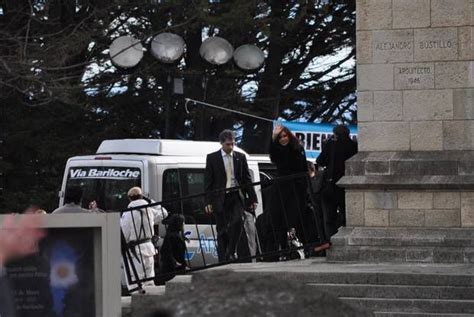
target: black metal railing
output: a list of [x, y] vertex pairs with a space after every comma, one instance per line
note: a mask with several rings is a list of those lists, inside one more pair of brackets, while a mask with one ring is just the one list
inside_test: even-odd
[[[143, 266], [145, 260], [137, 244], [126, 240], [122, 232], [122, 255], [125, 274], [129, 284], [134, 286], [131, 291], [139, 289], [148, 281], [155, 281], [158, 285], [178, 274], [182, 274], [237, 262], [268, 261], [278, 261], [302, 258], [313, 255], [316, 247], [330, 241], [326, 234], [319, 192], [314, 189], [313, 182], [307, 173], [300, 173], [242, 185], [226, 189], [217, 190], [169, 199], [123, 210], [122, 214], [133, 211], [139, 209], [141, 218], [148, 217], [148, 209], [158, 206], [170, 206], [178, 202], [181, 206], [185, 201], [194, 200], [194, 206], [198, 202], [197, 209], [192, 212], [198, 213], [201, 220], [209, 217], [205, 224], [199, 224], [191, 212], [180, 213], [168, 209], [169, 217], [164, 221], [166, 229], [162, 246], [156, 245], [157, 251], [155, 258], [155, 274], [151, 276], [141, 273], [145, 271]], [[237, 248], [248, 248], [247, 252], [241, 252], [238, 257], [218, 261], [216, 256], [218, 245], [215, 214], [213, 213], [203, 215], [206, 195], [214, 195], [224, 192], [244, 192], [249, 186], [260, 187], [265, 204], [259, 214], [254, 214], [252, 210], [244, 210]], [[250, 250], [248, 240], [253, 244], [254, 250]], [[188, 223], [180, 227], [180, 221], [184, 220]], [[170, 223], [170, 217], [176, 218], [176, 222]], [[134, 223], [142, 223], [141, 219], [134, 219]], [[244, 233], [248, 239], [243, 239]]]

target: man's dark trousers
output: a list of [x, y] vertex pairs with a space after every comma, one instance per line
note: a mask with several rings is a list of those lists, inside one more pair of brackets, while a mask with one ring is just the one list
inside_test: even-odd
[[217, 248], [219, 261], [232, 260], [236, 251], [239, 258], [249, 255], [248, 247], [244, 248], [240, 246], [247, 246], [247, 239], [246, 234], [243, 229], [243, 205], [241, 200], [237, 191], [233, 191], [225, 194], [223, 210], [215, 212], [217, 232]]
[[321, 199], [325, 225], [326, 234], [330, 237], [335, 234], [340, 226], [345, 226], [345, 193], [344, 189], [339, 187], [332, 182], [326, 182], [322, 190], [322, 199]]

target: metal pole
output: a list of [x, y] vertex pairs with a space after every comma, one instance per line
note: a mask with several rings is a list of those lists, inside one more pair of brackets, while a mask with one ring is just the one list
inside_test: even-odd
[[167, 94], [167, 101], [165, 107], [165, 131], [164, 136], [166, 139], [170, 138], [170, 106], [172, 99], [172, 79], [170, 74], [168, 74], [167, 81], [167, 88], [166, 86]]

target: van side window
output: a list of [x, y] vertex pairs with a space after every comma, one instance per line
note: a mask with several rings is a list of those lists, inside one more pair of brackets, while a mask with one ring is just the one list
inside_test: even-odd
[[[178, 198], [180, 197], [180, 188], [178, 170], [176, 169], [169, 169], [164, 171], [163, 178], [163, 186], [162, 193], [163, 201]], [[173, 201], [175, 202], [164, 203], [163, 205], [167, 210], [168, 212], [175, 213], [182, 213], [180, 201]]]
[[[182, 189], [182, 195], [185, 196], [200, 194], [204, 193], [204, 179], [205, 169], [181, 169], [179, 170]], [[186, 221], [189, 224], [208, 224], [213, 223], [214, 217], [207, 215], [204, 211], [204, 195], [189, 199], [183, 201], [183, 209]]]
[[170, 169], [165, 171], [163, 175], [163, 200], [199, 194], [203, 194], [202, 196], [181, 200], [181, 202], [170, 203], [169, 206], [165, 202], [164, 207], [173, 212], [178, 212], [184, 214], [186, 224], [208, 224], [215, 223], [214, 217], [205, 214], [204, 210], [204, 169], [195, 169], [187, 168], [185, 169]]

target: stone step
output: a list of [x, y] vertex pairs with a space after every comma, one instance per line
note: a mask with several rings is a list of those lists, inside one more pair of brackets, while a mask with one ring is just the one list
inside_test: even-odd
[[333, 246], [327, 253], [328, 261], [339, 262], [380, 262], [400, 263], [404, 262], [411, 263], [474, 263], [474, 234], [472, 229], [447, 229], [441, 228], [437, 229], [409, 228], [355, 228], [347, 227], [342, 229], [331, 239]]
[[474, 316], [472, 314], [442, 313], [421, 313], [399, 312], [374, 312], [375, 317], [470, 317]]
[[188, 289], [191, 285], [192, 279], [192, 275], [177, 275], [172, 279], [166, 282], [166, 292], [165, 290], [166, 295], [171, 295], [175, 293], [179, 293]]
[[362, 262], [375, 263], [435, 263], [463, 263], [470, 264], [474, 263], [474, 248], [460, 247], [461, 248], [443, 247], [420, 247], [376, 246], [333, 246], [328, 254], [328, 261], [335, 262], [353, 262], [358, 263]]
[[[299, 281], [303, 283], [345, 284], [361, 284], [384, 285], [401, 285], [424, 286], [443, 286], [472, 287], [474, 284], [474, 276], [457, 275], [427, 274], [416, 273], [412, 274], [396, 273], [398, 272], [391, 273], [373, 272], [375, 273], [359, 272], [316, 272], [312, 273], [296, 272], [266, 272], [265, 275], [269, 277], [274, 276]], [[243, 276], [252, 275], [261, 275], [257, 272], [240, 272], [239, 274]]]
[[121, 299], [122, 315], [120, 316], [125, 317], [131, 317], [131, 296], [122, 296]]
[[398, 285], [429, 286], [449, 286], [474, 287], [474, 266], [467, 264], [431, 264], [409, 263], [351, 263], [347, 264], [341, 263], [331, 263], [323, 259], [308, 259], [283, 262], [276, 262], [272, 263], [264, 262], [252, 264], [235, 264], [211, 269], [229, 271], [229, 274], [250, 275], [259, 275], [283, 277], [307, 283], [354, 284]]
[[392, 312], [427, 313], [447, 313], [451, 314], [455, 313], [460, 314], [468, 314], [466, 313], [474, 314], [474, 300], [453, 300], [437, 299], [433, 300], [429, 299], [409, 299], [387, 298], [370, 298], [348, 297], [340, 297], [340, 299], [347, 303], [358, 307], [362, 307], [370, 311], [384, 312]]
[[[144, 286], [143, 289], [146, 292], [143, 294], [137, 295], [140, 296], [157, 296], [164, 295], [165, 291], [165, 286], [161, 285], [159, 286]], [[132, 295], [132, 299], [133, 301], [133, 297]]]
[[143, 312], [143, 307], [146, 307], [151, 304], [155, 302], [160, 300], [164, 296], [165, 292], [165, 286], [144, 286], [143, 289], [146, 292], [142, 294], [132, 294], [131, 299], [131, 312], [130, 316], [144, 316], [142, 312]]
[[410, 246], [429, 247], [474, 247], [474, 231], [470, 229], [454, 228], [391, 228], [363, 227], [348, 227], [341, 228], [337, 234], [331, 238], [333, 246], [343, 245], [344, 246], [352, 245], [363, 246], [395, 246], [406, 247]]
[[474, 287], [433, 286], [394, 285], [353, 284], [339, 284], [317, 283], [308, 283], [308, 285], [317, 289], [326, 291], [339, 297], [370, 298], [387, 298], [410, 299], [414, 298], [419, 299], [445, 299], [468, 300], [474, 300]]

